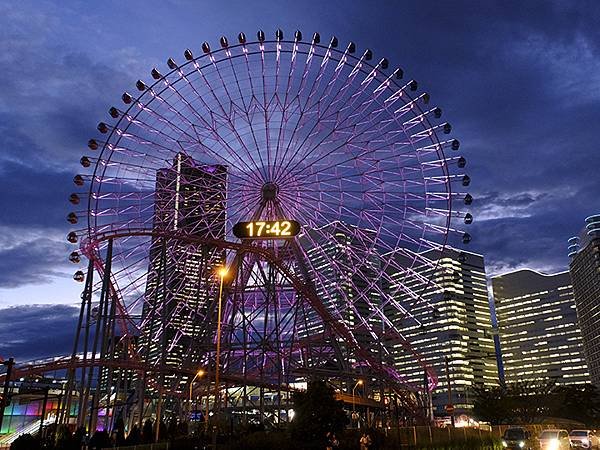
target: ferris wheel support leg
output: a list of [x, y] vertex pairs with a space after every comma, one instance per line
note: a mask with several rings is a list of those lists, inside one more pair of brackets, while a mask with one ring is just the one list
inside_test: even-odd
[[143, 427], [144, 405], [145, 390], [144, 389], [146, 378], [145, 372], [141, 372], [137, 375], [139, 376], [138, 385], [138, 405], [137, 403], [138, 411], [139, 429], [141, 433]]
[[[246, 310], [245, 294], [243, 290], [240, 293], [240, 305], [242, 320], [243, 344], [243, 360], [248, 362], [248, 316]], [[247, 364], [243, 364], [243, 397], [242, 401], [243, 407], [243, 422], [244, 426], [247, 425], [248, 415], [248, 400], [247, 402], [248, 393]], [[243, 272], [240, 270], [237, 274], [239, 283], [240, 276]], [[251, 258], [252, 254], [247, 256]]]
[[282, 376], [283, 372], [281, 351], [283, 347], [281, 342], [280, 327], [280, 305], [276, 287], [276, 271], [273, 265], [269, 262], [268, 267], [268, 275], [271, 294], [272, 299], [275, 328], [275, 346], [277, 350], [277, 358], [276, 365], [278, 377], [277, 388], [277, 410], [276, 417], [278, 426], [281, 422], [281, 396], [282, 390], [281, 388], [283, 380]]
[[86, 391], [86, 374], [87, 366], [86, 366], [88, 354], [89, 334], [91, 323], [91, 304], [94, 270], [93, 265], [93, 261], [90, 257], [90, 266], [87, 271], [90, 275], [89, 284], [85, 293], [85, 306], [86, 310], [85, 329], [83, 347], [83, 356], [82, 360], [83, 364], [81, 368], [81, 380], [80, 384], [78, 408], [77, 425], [78, 428], [85, 425], [85, 412], [87, 408], [87, 400], [86, 395], [89, 395], [89, 391]]
[[[110, 278], [110, 274], [112, 258], [113, 241], [112, 238], [108, 240], [107, 254], [105, 266], [101, 293], [98, 308], [98, 315], [96, 321], [94, 340], [92, 348], [92, 354], [90, 358], [89, 369], [86, 390], [84, 401], [83, 408], [87, 409], [87, 403], [92, 387], [92, 380], [94, 376], [94, 371], [96, 359], [96, 355], [100, 338], [101, 330], [104, 330], [108, 304], [108, 289]], [[100, 399], [100, 384], [102, 372], [102, 368], [99, 366], [97, 379], [98, 381], [95, 392], [92, 393], [92, 399], [89, 414], [89, 432], [91, 433], [95, 430], [98, 414], [98, 407]], [[82, 414], [86, 414], [86, 410]]]
[[[77, 353], [82, 327], [84, 315], [87, 296], [91, 291], [91, 286], [93, 275], [93, 264], [90, 259], [87, 270], [86, 281], [82, 299], [78, 321], [71, 358], [71, 362], [74, 363], [77, 357]], [[70, 411], [72, 399], [72, 394], [75, 384], [77, 370], [75, 367], [71, 367], [68, 372], [68, 377], [65, 389], [65, 398], [62, 407], [59, 408], [57, 420], [58, 424], [62, 424], [64, 420], [68, 423], [70, 416]]]
[[161, 326], [160, 330], [161, 334], [161, 344], [160, 348], [161, 356], [160, 365], [161, 369], [159, 378], [158, 397], [156, 412], [156, 420], [155, 441], [158, 442], [160, 437], [160, 427], [162, 419], [163, 393], [165, 382], [166, 353], [167, 341], [167, 335], [166, 331], [167, 321], [167, 310], [166, 306], [167, 298], [167, 281], [166, 258], [167, 247], [165, 238], [162, 242], [162, 264], [160, 276], [162, 279], [162, 299], [165, 304], [161, 306], [161, 319], [160, 317]]
[[[104, 350], [102, 360], [104, 361], [108, 359], [112, 362], [114, 360], [116, 343], [115, 328], [116, 322], [115, 318], [117, 297], [114, 294], [110, 296], [111, 298], [110, 312], [106, 323], [103, 346]], [[105, 428], [109, 430], [113, 430], [115, 406], [119, 393], [119, 387], [118, 382], [114, 393], [115, 398], [113, 402], [111, 402], [114, 373], [113, 365], [112, 364], [107, 368], [106, 391], [107, 398], [106, 403]], [[110, 282], [110, 270], [107, 270], [109, 277]], [[110, 411], [113, 415], [108, 415]], [[121, 375], [122, 371], [120, 371], [119, 376]], [[108, 291], [106, 295], [108, 296]]]
[[159, 392], [156, 410], [155, 434], [155, 442], [159, 442], [160, 437], [161, 419], [163, 399], [162, 386], [162, 378], [164, 377], [161, 377], [161, 384], [159, 387]]
[[[113, 239], [109, 239], [105, 264], [100, 303], [103, 305], [99, 307], [99, 312], [102, 316], [99, 316], [98, 323], [102, 322], [102, 339], [100, 345], [100, 360], [104, 361], [106, 357], [108, 342], [110, 338], [109, 334], [110, 330], [109, 299], [111, 300], [111, 308], [110, 313], [114, 313], [114, 296], [110, 296], [110, 278], [112, 267], [112, 261]], [[96, 396], [96, 402], [93, 415], [95, 426], [98, 419], [98, 411], [103, 389], [102, 390], [103, 375], [105, 372], [105, 368], [101, 365], [98, 370], [96, 389], [98, 393]], [[110, 375], [111, 377], [111, 369], [106, 369], [107, 375], [106, 384], [107, 399], [106, 400], [106, 410], [104, 423], [105, 429], [108, 427], [108, 409], [110, 396], [110, 392], [109, 388], [111, 384]]]

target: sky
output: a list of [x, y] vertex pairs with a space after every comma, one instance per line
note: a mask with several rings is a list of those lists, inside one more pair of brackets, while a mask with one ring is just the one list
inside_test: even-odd
[[216, 44], [222, 34], [233, 40], [241, 30], [251, 37], [261, 28], [270, 36], [280, 27], [289, 37], [297, 28], [307, 37], [317, 30], [325, 41], [334, 34], [342, 46], [350, 40], [356, 43], [358, 52], [370, 47], [376, 60], [384, 56], [431, 95], [432, 102], [442, 108], [468, 162], [475, 220], [469, 231], [473, 238], [468, 250], [484, 254], [489, 275], [526, 267], [549, 273], [567, 270], [566, 239], [580, 232], [585, 216], [600, 212], [600, 154], [596, 136], [600, 107], [600, 3], [593, 1], [510, 0], [496, 1], [321, 1], [188, 1], [184, 0], [142, 1], [0, 1], [0, 355], [28, 359], [65, 351], [72, 341], [81, 285], [71, 281], [77, 267], [66, 260], [71, 247], [64, 239], [70, 227], [65, 218], [71, 207], [66, 198], [74, 189], [72, 177], [80, 171], [79, 161], [98, 122], [107, 118], [110, 105], [119, 104], [121, 92], [134, 89], [136, 79], [149, 79], [151, 67], [165, 69], [168, 56], [181, 60], [186, 47], [198, 51], [203, 40]]

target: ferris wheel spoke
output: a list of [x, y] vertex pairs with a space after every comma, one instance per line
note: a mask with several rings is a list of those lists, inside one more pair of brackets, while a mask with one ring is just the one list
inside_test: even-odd
[[[295, 164], [291, 166], [292, 160], [290, 159], [284, 168], [286, 169], [289, 174], [295, 174], [295, 170], [299, 167], [302, 162], [310, 157], [314, 152], [318, 150], [321, 145], [334, 133], [335, 129], [333, 129], [327, 134], [321, 140], [311, 147], [302, 155], [298, 157]], [[326, 158], [330, 157], [343, 148], [351, 145], [355, 145], [359, 143], [358, 138], [361, 137], [370, 130], [367, 129], [356, 135], [352, 135], [347, 139], [336, 145], [332, 149], [317, 157], [317, 162]], [[306, 138], [300, 146], [301, 147], [306, 142]], [[402, 143], [402, 145], [406, 145], [409, 143]], [[370, 141], [364, 141], [367, 143]]]
[[[202, 105], [206, 112], [210, 112], [213, 119], [212, 123], [209, 123], [168, 80], [165, 76], [162, 80], [169, 90], [175, 93], [180, 100], [194, 116], [198, 122], [193, 123], [186, 118], [184, 119], [194, 131], [196, 135], [196, 141], [206, 150], [214, 154], [214, 150], [203, 144], [200, 133], [197, 132], [200, 127], [207, 130], [215, 141], [223, 144], [223, 148], [227, 151], [230, 157], [237, 160], [248, 168], [250, 174], [256, 176], [255, 171], [250, 168], [245, 161], [232, 147], [222, 140], [220, 133], [213, 118], [218, 117], [220, 123], [227, 124], [226, 119], [227, 115], [221, 116], [213, 115], [210, 107], [196, 88], [194, 84], [184, 73], [179, 67], [177, 70], [180, 78], [184, 80], [194, 93], [196, 98]], [[203, 78], [206, 81], [199, 65], [194, 61], [194, 65], [195, 69]], [[224, 111], [223, 106], [219, 103], [222, 111]], [[230, 130], [233, 127], [229, 126]], [[162, 99], [168, 104], [166, 100]]]
[[[357, 60], [355, 66], [345, 80], [343, 84], [337, 91], [329, 103], [321, 110], [320, 106], [322, 101], [320, 99], [314, 106], [318, 106], [317, 118], [313, 126], [307, 136], [311, 136], [317, 126], [318, 123], [327, 122], [332, 117], [339, 118], [341, 110], [332, 107], [341, 102], [347, 89], [351, 86], [359, 72], [358, 68], [364, 63], [366, 52], [361, 58]], [[337, 66], [335, 76], [329, 82], [324, 93], [321, 97], [326, 99], [334, 85], [338, 81], [338, 77], [341, 72], [342, 62], [347, 56], [349, 45]], [[346, 108], [352, 108], [354, 105], [354, 100], [362, 94], [370, 82], [368, 83], [361, 83], [361, 88], [350, 97], [350, 101]], [[297, 147], [301, 148], [304, 144], [304, 141]], [[327, 113], [332, 109], [330, 116]], [[377, 71], [378, 66], [373, 70]], [[336, 129], [333, 126], [332, 131]], [[378, 92], [376, 96], [380, 94]]]
[[[301, 112], [290, 138], [290, 139], [282, 156], [279, 169], [275, 172], [274, 177], [278, 177], [286, 164], [284, 164], [290, 150], [294, 137], [304, 126], [303, 119], [306, 115], [308, 105], [313, 97], [319, 90], [321, 83], [331, 59], [332, 51], [334, 41], [337, 46], [337, 39], [333, 38], [330, 42], [328, 47], [323, 57], [320, 65], [318, 74], [313, 79], [311, 86], [303, 106], [301, 106]], [[314, 52], [309, 51], [307, 58], [308, 65], [305, 62], [305, 70], [308, 70], [313, 59]], [[298, 98], [300, 99], [306, 86], [305, 82], [306, 78], [303, 74], [303, 81], [298, 92]], [[311, 50], [314, 49], [314, 41], [311, 45]], [[297, 153], [299, 149], [298, 147], [293, 154]]]
[[[298, 131], [304, 114], [304, 110], [300, 100], [307, 85], [306, 83], [311, 66], [314, 59], [315, 51], [315, 45], [320, 38], [315, 34], [311, 43], [309, 50], [306, 54], [306, 58], [297, 94], [292, 98], [297, 104], [296, 110], [300, 111], [294, 127], [290, 133], [288, 144], [279, 159], [276, 154], [272, 177], [275, 179], [277, 178], [279, 169], [282, 163], [279, 161], [284, 161], [290, 149], [290, 145], [294, 137]], [[326, 67], [331, 53], [331, 42], [319, 71], [320, 75]], [[313, 93], [315, 81], [321, 79], [319, 74], [313, 81], [306, 103], [308, 102]], [[293, 68], [291, 68], [288, 80], [288, 88], [286, 91], [286, 100], [289, 95], [290, 86], [289, 82], [292, 75]], [[278, 140], [278, 151], [280, 146], [280, 140]]]
[[[295, 65], [295, 49], [292, 58], [292, 63], [290, 64], [290, 68], [287, 80], [287, 86], [285, 91], [285, 95], [282, 108], [277, 140], [276, 143], [273, 159], [273, 166], [276, 166], [279, 156], [279, 152], [283, 141], [285, 141], [285, 134], [287, 127], [286, 117], [287, 113], [289, 91]], [[270, 164], [269, 168], [270, 176], [271, 180], [275, 178], [274, 167], [273, 169]], [[296, 46], [293, 47], [296, 49]]]
[[[342, 103], [343, 96], [335, 96], [326, 108], [322, 116], [321, 120], [326, 121], [331, 120], [335, 121], [334, 129], [340, 131], [350, 127], [355, 128], [360, 123], [356, 120], [349, 120], [360, 118], [377, 100], [384, 91], [376, 89], [368, 98], [356, 106], [356, 102], [364, 95], [371, 82], [377, 77], [381, 68], [381, 61], [371, 71], [360, 84], [360, 88], [354, 92]], [[365, 55], [362, 56], [353, 70], [354, 76], [359, 73], [357, 67], [363, 64]], [[352, 74], [342, 89], [347, 89], [354, 80]], [[342, 125], [349, 121], [353, 125]], [[371, 123], [377, 122], [372, 120]]]
[[[260, 148], [255, 131], [254, 127], [252, 125], [252, 119], [250, 115], [249, 109], [251, 100], [246, 104], [245, 96], [242, 91], [239, 79], [237, 74], [237, 70], [234, 68], [232, 59], [229, 57], [230, 69], [234, 76], [236, 86], [243, 106], [243, 110], [245, 113], [246, 119], [249, 125], [250, 132], [252, 137], [252, 141], [256, 149], [262, 164], [262, 159], [260, 156]], [[248, 78], [252, 96], [251, 95], [251, 99], [255, 97], [254, 88], [248, 65], [247, 53], [245, 53], [244, 58], [246, 65], [248, 69]], [[245, 52], [246, 51], [245, 43], [243, 44]]]
[[[403, 91], [406, 89], [414, 89], [413, 87], [415, 82], [411, 81], [400, 89], [396, 95], [395, 99], [390, 104], [390, 105], [394, 103], [399, 98], [403, 95], [411, 100], [411, 106], [415, 104], [415, 100], [412, 100], [408, 94]], [[370, 118], [370, 122], [373, 124], [377, 124], [376, 120], [380, 114], [384, 114], [383, 113], [388, 110], [383, 108], [379, 110], [378, 114]], [[354, 139], [361, 137], [365, 134], [373, 131], [372, 127], [364, 130], [360, 133], [356, 134]], [[313, 148], [308, 151], [312, 153], [322, 142], [330, 136], [326, 135], [317, 145], [312, 147]], [[384, 127], [394, 123], [394, 122], [390, 120], [384, 123]], [[428, 98], [427, 94], [423, 94], [417, 98]], [[412, 144], [414, 140], [412, 140], [405, 144]], [[291, 172], [296, 168], [292, 167]], [[353, 115], [357, 116], [358, 112]], [[338, 150], [337, 147], [334, 151]], [[382, 130], [379, 131], [381, 134]]]
[[[309, 97], [304, 107], [304, 111], [308, 110], [316, 112], [316, 117], [313, 121], [313, 123], [305, 137], [299, 144], [295, 146], [295, 150], [294, 155], [301, 156], [301, 150], [306, 140], [312, 136], [312, 134], [321, 122], [322, 114], [320, 110], [322, 99], [327, 97], [333, 86], [337, 81], [343, 67], [342, 61], [346, 59], [350, 46], [348, 47], [342, 56], [334, 72], [334, 74], [325, 87], [318, 100], [314, 104], [309, 106], [308, 103], [311, 95], [319, 90], [319, 89], [310, 92]], [[282, 162], [279, 171], [286, 170], [289, 163]], [[317, 82], [318, 87], [323, 76], [319, 76]], [[336, 92], [336, 96], [340, 94], [341, 89]], [[292, 143], [291, 139], [288, 148]], [[306, 117], [306, 112], [302, 115]], [[303, 129], [303, 123], [301, 127]]]
[[[242, 146], [246, 153], [246, 155], [252, 162], [256, 171], [259, 172], [264, 164], [260, 152], [260, 148], [256, 148], [260, 163], [259, 167], [244, 139], [241, 138], [237, 128], [231, 120], [231, 114], [225, 111], [219, 99], [213, 89], [209, 87], [213, 96], [228, 119], [228, 125], [232, 133], [235, 135], [237, 143]], [[222, 86], [227, 96], [227, 99], [232, 108], [236, 105], [224, 80], [220, 70], [211, 53], [209, 56], [219, 78]], [[199, 66], [195, 62], [195, 66], [201, 75], [207, 86], [211, 85], [210, 84], [203, 73], [199, 70]], [[248, 116], [246, 108], [244, 110], [246, 116]], [[252, 128], [250, 121], [250, 128]]]
[[[369, 161], [369, 155], [383, 148], [387, 147], [387, 145], [383, 147], [374, 149], [363, 148], [361, 153], [354, 155], [344, 160], [331, 161], [327, 164], [325, 164], [324, 158], [330, 155], [324, 155], [319, 160], [311, 161], [311, 165], [305, 169], [305, 174], [301, 176], [298, 172], [292, 173], [281, 181], [285, 182], [293, 178], [296, 182], [304, 180], [308, 178], [332, 169], [354, 161], [360, 160], [364, 163]], [[346, 142], [341, 144], [329, 153], [332, 153], [346, 146]], [[335, 177], [332, 177], [331, 180], [335, 180], [345, 177], [343, 176], [339, 176]], [[312, 170], [312, 167], [319, 167], [322, 166], [319, 170]], [[412, 166], [403, 166], [409, 168]], [[377, 160], [373, 159], [374, 163]], [[347, 178], [348, 174], [345, 175]]]
[[271, 172], [270, 171], [271, 163], [271, 146], [270, 137], [269, 120], [268, 116], [269, 116], [268, 108], [269, 102], [267, 99], [268, 94], [268, 90], [266, 85], [265, 70], [265, 44], [261, 42], [259, 45], [260, 53], [261, 68], [262, 90], [262, 107], [264, 114], [265, 149], [267, 156], [267, 173]]
[[[160, 92], [155, 91], [152, 87], [146, 89], [151, 94], [151, 101], [147, 104], [143, 103], [139, 98], [133, 99], [134, 104], [142, 111], [148, 114], [163, 125], [171, 129], [176, 135], [175, 140], [181, 140], [182, 135], [187, 136], [192, 143], [195, 139], [195, 137], [177, 125], [172, 120], [168, 120], [161, 114], [151, 107], [152, 100], [157, 101], [162, 105], [166, 106], [168, 110], [182, 121], [188, 126], [192, 125], [190, 121], [166, 99], [161, 96]], [[130, 124], [137, 124], [142, 121], [137, 114], [136, 118], [128, 113], [123, 113], [123, 116], [127, 119]]]
[[[249, 60], [248, 51], [245, 42], [243, 45], [244, 53], [243, 57], [248, 76], [251, 93], [250, 99], [248, 107], [248, 113], [247, 117], [249, 122], [253, 140], [256, 146], [258, 155], [262, 166], [264, 166], [264, 161], [263, 161], [257, 135], [253, 126], [252, 127], [254, 112], [251, 117], [249, 111], [254, 100], [258, 105], [258, 96], [261, 94], [257, 93], [257, 88], [255, 88], [251, 69]], [[265, 82], [264, 81], [264, 76], [260, 78]], [[261, 59], [262, 57], [262, 49], [261, 52]], [[268, 161], [267, 165], [268, 167], [269, 163]], [[263, 85], [263, 91], [264, 89], [264, 84]]]

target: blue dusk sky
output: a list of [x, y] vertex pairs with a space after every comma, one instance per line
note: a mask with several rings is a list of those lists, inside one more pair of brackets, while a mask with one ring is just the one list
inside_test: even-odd
[[335, 34], [342, 44], [354, 40], [359, 51], [370, 48], [376, 60], [383, 57], [404, 70], [406, 78], [415, 78], [453, 126], [453, 135], [462, 141], [461, 153], [467, 157], [475, 221], [470, 230], [473, 240], [468, 249], [484, 255], [491, 275], [526, 266], [547, 272], [567, 270], [566, 239], [581, 230], [585, 216], [600, 212], [600, 151], [597, 140], [600, 111], [600, 5], [597, 1], [506, 0], [498, 1], [337, 1], [211, 1], [16, 1], [0, 0], [0, 356], [26, 359], [67, 351], [72, 339], [81, 285], [71, 281], [75, 266], [67, 262], [68, 194], [73, 191], [72, 176], [80, 171], [79, 159], [87, 150], [86, 141], [96, 134], [96, 123], [107, 118], [108, 107], [119, 103], [121, 92], [134, 89], [136, 79], [149, 79], [152, 66], [164, 71], [168, 56], [181, 60], [186, 47], [198, 51], [203, 40], [216, 44], [221, 34], [233, 39], [241, 30], [251, 37], [261, 28], [271, 37], [279, 27], [289, 35], [299, 28], [307, 38], [318, 30], [324, 40]]

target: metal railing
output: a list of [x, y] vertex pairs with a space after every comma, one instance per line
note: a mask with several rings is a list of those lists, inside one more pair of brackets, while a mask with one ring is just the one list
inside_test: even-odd
[[168, 442], [163, 442], [165, 443], [142, 444], [130, 446], [108, 447], [104, 447], [103, 450], [162, 450], [169, 450], [175, 448]]

